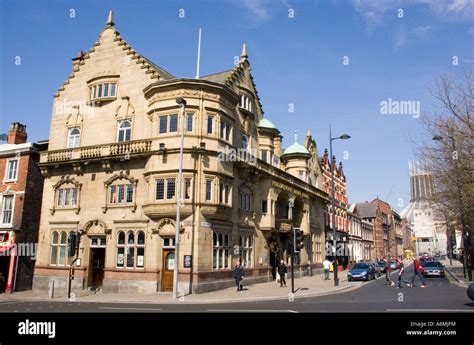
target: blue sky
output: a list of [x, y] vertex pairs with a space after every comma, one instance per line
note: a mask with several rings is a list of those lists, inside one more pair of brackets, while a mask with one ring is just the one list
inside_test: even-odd
[[[0, 0], [0, 132], [6, 132], [10, 122], [17, 121], [27, 124], [30, 140], [48, 139], [53, 95], [72, 70], [71, 60], [81, 49], [87, 51], [96, 40], [105, 23], [109, 9], [113, 9], [116, 26], [121, 35], [139, 52], [178, 77], [195, 77], [196, 70], [197, 31], [200, 26], [203, 30], [201, 61], [201, 76], [233, 68], [233, 57], [240, 54], [242, 43], [246, 41], [253, 74], [266, 116], [279, 127], [284, 137], [285, 147], [293, 142], [293, 130], [299, 131], [300, 143], [308, 127], [311, 131], [321, 154], [328, 145], [328, 126], [332, 124], [333, 134], [349, 133], [352, 139], [335, 142], [334, 150], [339, 160], [347, 150], [348, 159], [343, 162], [348, 181], [349, 202], [369, 201], [378, 196], [400, 210], [409, 202], [408, 162], [413, 158], [413, 141], [423, 140], [423, 134], [419, 120], [410, 115], [380, 115], [380, 103], [389, 99], [420, 102], [422, 114], [431, 112], [434, 104], [429, 89], [441, 74], [460, 74], [465, 66], [472, 66], [474, 59], [474, 2], [466, 0], [442, 0], [292, 1], [288, 0], [204, 1], [162, 1], [140, 0], [132, 1]], [[349, 65], [343, 65], [343, 56], [349, 57]], [[453, 56], [458, 56], [459, 64], [453, 66]], [[294, 104], [294, 113], [289, 112], [289, 103]], [[15, 65], [17, 55], [21, 58], [21, 65]], [[184, 18], [180, 18], [180, 9], [184, 9]], [[292, 9], [295, 17], [288, 17]], [[76, 17], [71, 18], [72, 8]]]

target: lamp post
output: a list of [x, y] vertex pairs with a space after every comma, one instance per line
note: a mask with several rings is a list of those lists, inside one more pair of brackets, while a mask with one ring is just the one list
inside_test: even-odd
[[185, 111], [186, 101], [181, 97], [177, 97], [176, 102], [181, 109], [181, 126], [180, 147], [179, 160], [178, 183], [178, 193], [177, 198], [176, 219], [175, 242], [175, 258], [173, 276], [173, 299], [177, 298], [178, 286], [179, 257], [179, 248], [180, 226], [180, 212], [182, 196], [182, 179], [183, 157], [184, 135], [185, 115]]
[[[463, 200], [462, 193], [462, 188], [460, 184], [459, 168], [458, 167], [457, 159], [454, 159], [453, 165], [455, 170], [454, 175], [458, 197], [460, 217], [462, 229], [463, 251], [463, 267], [464, 277], [466, 277], [466, 269], [467, 271], [469, 281], [472, 281], [472, 273], [468, 257], [470, 242], [469, 234], [465, 221], [465, 217]], [[454, 136], [454, 130], [449, 138], [451, 146], [452, 152], [456, 152], [456, 146]], [[447, 138], [439, 135], [435, 135], [431, 140], [438, 141], [442, 141]]]
[[344, 134], [338, 137], [332, 137], [331, 125], [329, 129], [330, 147], [330, 164], [332, 191], [332, 216], [333, 238], [333, 251], [335, 260], [333, 260], [334, 274], [334, 286], [338, 286], [339, 284], [338, 276], [337, 271], [338, 267], [337, 266], [337, 257], [338, 259], [337, 253], [336, 242], [337, 244], [336, 237], [336, 223], [335, 225], [336, 219], [335, 215], [336, 207], [335, 187], [334, 174], [334, 168], [332, 160], [333, 155], [332, 152], [332, 141], [339, 139], [345, 140], [350, 138], [350, 135]]

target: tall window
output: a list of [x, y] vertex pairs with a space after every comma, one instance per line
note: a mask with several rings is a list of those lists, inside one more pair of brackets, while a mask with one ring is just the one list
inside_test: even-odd
[[267, 162], [268, 158], [268, 151], [266, 150], [262, 150], [261, 153], [261, 159], [265, 162]]
[[213, 270], [220, 269], [226, 269], [230, 268], [229, 261], [230, 263], [229, 246], [229, 235], [221, 233], [213, 232]]
[[18, 171], [18, 159], [11, 159], [13, 160], [8, 160], [7, 167], [6, 165], [5, 181], [13, 181], [17, 179]]
[[159, 117], [159, 132], [160, 134], [167, 133], [174, 133], [178, 131], [178, 116], [177, 114], [174, 114], [170, 115], [163, 115]]
[[230, 191], [230, 187], [228, 184], [224, 183], [221, 182], [219, 185], [219, 203], [221, 204], [228, 205], [230, 204], [229, 197]]
[[124, 204], [131, 203], [133, 202], [133, 198], [134, 186], [133, 184], [119, 184], [115, 185], [110, 185], [109, 188], [109, 204]]
[[230, 139], [231, 125], [228, 123], [224, 121], [221, 122], [220, 131], [220, 138], [227, 141], [230, 141]]
[[250, 193], [246, 192], [241, 192], [240, 195], [240, 201], [239, 205], [241, 210], [246, 211], [251, 211], [252, 209], [252, 203], [251, 201], [252, 197]]
[[206, 186], [205, 190], [206, 196], [206, 201], [211, 201], [212, 199], [212, 179], [206, 179]]
[[240, 240], [241, 256], [240, 260], [242, 264], [243, 267], [252, 267], [253, 242], [253, 237], [249, 235], [241, 235]]
[[187, 116], [186, 128], [187, 132], [192, 132], [193, 130], [193, 115], [192, 113], [188, 113]]
[[76, 207], [78, 202], [79, 190], [79, 189], [74, 187], [72, 188], [60, 188], [56, 190], [57, 197], [56, 198], [56, 203], [57, 207]]
[[51, 251], [50, 264], [53, 265], [62, 266], [66, 265], [67, 255], [66, 256], [67, 240], [67, 233], [64, 231], [59, 232], [55, 231], [51, 233]]
[[268, 212], [268, 200], [264, 199], [263, 201], [262, 199], [262, 214], [267, 214]]
[[246, 150], [249, 148], [249, 140], [247, 136], [245, 135], [243, 135], [242, 138], [242, 148]]
[[184, 199], [191, 199], [192, 191], [192, 178], [184, 178]]
[[176, 185], [175, 178], [168, 178], [166, 179], [157, 179], [156, 182], [156, 200], [169, 200], [174, 199], [176, 190]]
[[170, 126], [169, 131], [170, 133], [175, 132], [177, 132], [178, 124], [178, 115], [174, 114], [176, 115], [170, 115]]
[[8, 225], [12, 224], [13, 212], [13, 207], [14, 195], [3, 195], [2, 202], [2, 213], [1, 218], [3, 226], [4, 225]]
[[67, 146], [68, 148], [72, 148], [79, 147], [80, 145], [80, 128], [76, 127], [69, 129], [68, 138], [68, 142]]
[[213, 135], [213, 122], [214, 118], [211, 116], [209, 116], [207, 122], [207, 134], [211, 135], [212, 133]]
[[135, 232], [133, 231], [129, 231], [126, 233], [123, 231], [119, 231], [117, 239], [117, 268], [144, 268], [145, 238], [145, 233], [142, 231]]
[[131, 138], [131, 130], [132, 124], [131, 126], [131, 121], [127, 120], [121, 120], [123, 121], [119, 121], [117, 140], [119, 142], [129, 141]]

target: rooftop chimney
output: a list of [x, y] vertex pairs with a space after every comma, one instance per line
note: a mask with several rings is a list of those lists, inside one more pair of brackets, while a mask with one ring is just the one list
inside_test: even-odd
[[7, 143], [10, 144], [19, 144], [26, 143], [27, 139], [26, 125], [24, 125], [18, 122], [15, 122], [11, 124], [10, 129], [8, 133], [8, 139]]

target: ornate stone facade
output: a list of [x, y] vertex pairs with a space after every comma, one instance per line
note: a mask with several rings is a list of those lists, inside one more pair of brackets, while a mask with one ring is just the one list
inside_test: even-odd
[[[176, 78], [137, 53], [122, 39], [110, 19], [91, 50], [73, 59], [73, 73], [55, 95], [49, 150], [41, 155], [40, 167], [45, 179], [40, 229], [39, 250], [35, 274], [34, 289], [46, 289], [53, 280], [60, 289], [67, 287], [68, 266], [73, 258], [67, 255], [61, 235], [74, 231], [82, 231], [79, 253], [80, 263], [75, 270], [74, 289], [100, 288], [110, 292], [146, 292], [169, 291], [175, 262], [174, 249], [179, 244], [179, 294], [197, 293], [228, 287], [234, 285], [232, 271], [235, 261], [240, 260], [245, 266], [247, 284], [272, 280], [277, 260], [289, 260], [288, 250], [292, 226], [301, 228], [305, 235], [305, 247], [297, 257], [297, 272], [304, 275], [309, 264], [316, 270], [324, 259], [324, 213], [329, 196], [322, 188], [322, 175], [316, 146], [309, 133], [306, 138], [307, 152], [282, 150], [280, 132], [265, 118], [252, 76], [245, 46], [239, 63], [233, 70], [195, 79]], [[179, 242], [175, 243], [178, 165], [181, 129], [184, 121], [182, 205]], [[187, 103], [183, 120], [175, 97], [183, 97]], [[69, 111], [58, 105], [67, 101], [79, 106]]]

